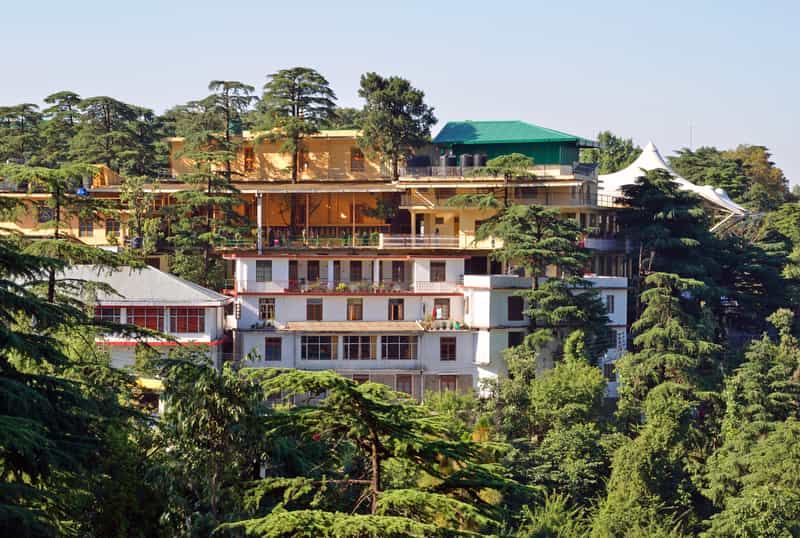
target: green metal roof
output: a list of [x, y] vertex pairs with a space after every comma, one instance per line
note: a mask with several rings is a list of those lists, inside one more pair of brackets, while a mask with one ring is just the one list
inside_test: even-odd
[[459, 121], [457, 122], [448, 122], [441, 130], [433, 140], [433, 144], [488, 144], [511, 143], [562, 142], [588, 142], [576, 136], [520, 121]]

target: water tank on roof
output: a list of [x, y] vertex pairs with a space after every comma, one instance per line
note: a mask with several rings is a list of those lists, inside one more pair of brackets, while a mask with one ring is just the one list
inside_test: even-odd
[[448, 155], [446, 158], [446, 166], [449, 167], [454, 167], [458, 166], [458, 160], [456, 156], [454, 155]]
[[483, 154], [476, 154], [474, 158], [475, 166], [483, 167], [486, 166], [488, 160], [487, 155]]
[[473, 167], [474, 165], [474, 158], [472, 154], [462, 154], [460, 158], [461, 160], [461, 166], [466, 168], [467, 167]]

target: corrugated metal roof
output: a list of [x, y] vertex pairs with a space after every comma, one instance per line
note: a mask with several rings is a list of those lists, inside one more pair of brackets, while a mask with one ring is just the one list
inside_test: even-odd
[[457, 122], [448, 122], [433, 140], [433, 144], [486, 144], [509, 143], [554, 142], [578, 142], [580, 137], [521, 121], [459, 121]]
[[76, 265], [65, 270], [58, 278], [102, 283], [111, 287], [117, 294], [111, 294], [97, 289], [94, 297], [99, 305], [154, 305], [220, 306], [231, 302], [231, 298], [149, 266], [139, 269], [126, 267], [113, 270], [90, 265]]

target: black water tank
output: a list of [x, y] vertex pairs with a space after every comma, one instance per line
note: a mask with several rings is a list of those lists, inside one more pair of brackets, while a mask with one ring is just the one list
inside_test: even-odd
[[448, 155], [446, 158], [446, 166], [449, 167], [454, 167], [458, 166], [458, 160], [456, 156], [454, 155]]
[[461, 157], [461, 166], [464, 167], [473, 167], [474, 165], [474, 158], [472, 154], [462, 154]]
[[412, 157], [407, 161], [407, 167], [425, 167], [430, 166], [431, 160], [429, 155], [416, 155]]
[[483, 167], [486, 166], [487, 162], [487, 155], [483, 154], [479, 154], [475, 156], [475, 166]]

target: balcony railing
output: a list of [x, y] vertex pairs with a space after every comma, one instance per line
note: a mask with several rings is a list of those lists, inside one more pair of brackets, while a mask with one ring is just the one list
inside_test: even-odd
[[[485, 172], [485, 167], [467, 166], [449, 166], [433, 165], [431, 166], [406, 166], [400, 168], [400, 175], [407, 177], [440, 177], [463, 178], [496, 178], [492, 175]], [[531, 176], [548, 177], [580, 175], [590, 177], [596, 177], [596, 165], [588, 163], [574, 163], [568, 164], [535, 165], [529, 168]]]
[[414, 285], [415, 291], [419, 293], [447, 293], [456, 291], [463, 282], [463, 276], [459, 282], [443, 281], [417, 281]]
[[[599, 194], [596, 198], [590, 195], [578, 196], [574, 196], [567, 194], [552, 192], [533, 197], [522, 197], [510, 196], [509, 198], [511, 203], [523, 205], [561, 206], [568, 207], [595, 207], [599, 205]], [[415, 195], [401, 195], [401, 207], [410, 208], [421, 207], [430, 209], [448, 207], [448, 202], [451, 197], [440, 197], [427, 194]]]
[[270, 293], [296, 293], [319, 294], [390, 294], [398, 292], [406, 292], [414, 290], [412, 282], [387, 280], [375, 281], [371, 280], [349, 281], [337, 281], [319, 280], [309, 281], [302, 279], [297, 280], [271, 281], [239, 280], [227, 283], [230, 289], [234, 289], [239, 292]]
[[457, 236], [450, 236], [410, 234], [380, 234], [379, 248], [460, 248], [460, 238]]

